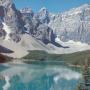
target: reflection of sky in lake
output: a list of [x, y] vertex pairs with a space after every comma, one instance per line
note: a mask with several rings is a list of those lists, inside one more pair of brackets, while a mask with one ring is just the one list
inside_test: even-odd
[[[9, 68], [6, 69], [6, 67], [2, 72], [1, 70], [0, 75], [3, 75], [5, 77], [5, 81], [0, 80], [0, 90], [76, 90], [76, 87], [79, 81], [79, 77], [82, 75], [77, 72], [71, 70], [71, 69], [61, 66], [49, 65], [50, 66], [36, 65], [30, 65], [25, 64], [21, 65], [7, 65]], [[0, 68], [2, 67], [0, 64]]]

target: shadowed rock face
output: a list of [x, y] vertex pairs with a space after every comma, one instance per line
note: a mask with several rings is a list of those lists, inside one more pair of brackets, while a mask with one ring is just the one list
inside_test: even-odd
[[7, 58], [1, 54], [0, 55], [0, 63], [4, 63], [5, 62]]
[[[4, 63], [12, 58], [9, 57], [1, 54], [0, 54], [0, 63]], [[9, 53], [7, 54], [12, 53], [14, 52], [0, 45], [0, 53]]]
[[11, 60], [13, 58], [0, 54], [0, 63], [4, 63]]
[[4, 17], [5, 13], [4, 15], [4, 7], [2, 6], [0, 6], [0, 17]]
[[13, 53], [13, 51], [4, 47], [0, 45], [0, 53]]
[[6, 32], [2, 29], [0, 29], [0, 39], [5, 39]]

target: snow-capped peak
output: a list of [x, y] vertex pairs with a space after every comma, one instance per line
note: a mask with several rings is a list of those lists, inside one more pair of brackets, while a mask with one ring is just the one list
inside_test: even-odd
[[41, 8], [39, 12], [46, 11], [48, 10], [46, 9], [48, 8], [44, 7], [42, 8]]
[[24, 8], [19, 11], [22, 13], [29, 13], [33, 12], [31, 8]]
[[63, 13], [61, 14], [63, 14], [66, 15], [64, 14], [69, 15], [76, 15], [84, 12], [85, 10], [90, 9], [90, 5], [89, 4], [85, 4], [81, 6], [76, 8], [70, 9], [70, 10]]
[[90, 7], [90, 4], [85, 4], [79, 7], [86, 8]]

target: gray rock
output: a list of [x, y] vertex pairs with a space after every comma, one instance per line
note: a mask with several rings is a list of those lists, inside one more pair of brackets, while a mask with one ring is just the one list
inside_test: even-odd
[[38, 13], [34, 13], [31, 8], [25, 8], [19, 11], [20, 10], [17, 10], [12, 0], [2, 0], [4, 1], [0, 1], [0, 35], [1, 37], [6, 35], [5, 32], [6, 31], [2, 29], [3, 27], [3, 26], [2, 22], [6, 23], [6, 25], [10, 27], [11, 32], [10, 35], [11, 39], [16, 42], [19, 42], [21, 38], [20, 36], [25, 33], [26, 33], [34, 37], [35, 38], [40, 40], [45, 43], [50, 43], [55, 42], [55, 36], [58, 35], [62, 41], [66, 41], [70, 40], [79, 41], [90, 44], [90, 5], [86, 4], [77, 8], [74, 8], [68, 11], [62, 13], [56, 14], [50, 13], [46, 8], [42, 8]]
[[35, 36], [36, 38], [41, 40], [45, 43], [47, 43], [51, 42], [52, 39], [51, 39], [53, 32], [52, 34], [52, 30], [46, 25], [42, 24], [37, 28], [37, 32]]
[[[14, 3], [13, 4], [12, 0], [2, 0], [4, 1], [0, 1], [0, 6], [1, 4], [0, 9], [0, 23], [1, 21], [0, 27], [1, 31], [3, 27], [2, 24], [2, 22], [6, 24], [8, 27], [9, 25], [9, 28], [11, 31], [10, 35], [11, 34], [10, 36], [13, 36], [11, 35], [15, 33], [14, 38], [15, 38], [15, 34], [17, 38], [17, 34], [22, 34], [22, 33], [24, 29], [24, 23], [22, 19], [22, 13], [21, 15], [20, 11], [17, 10]], [[17, 42], [19, 40], [15, 40], [18, 38], [15, 39], [12, 39]], [[4, 32], [6, 31], [5, 29]], [[2, 32], [3, 34], [3, 31]]]
[[5, 39], [6, 34], [5, 30], [1, 29], [0, 30], [0, 39], [3, 39], [1, 40]]
[[57, 15], [51, 14], [51, 17], [53, 17], [53, 19], [51, 19], [49, 25], [57, 35], [59, 35], [61, 40], [66, 41], [70, 40], [79, 41], [90, 44], [90, 5], [86, 4], [77, 8], [72, 9], [63, 13], [61, 13]]
[[10, 34], [11, 40], [12, 40], [17, 43], [21, 40], [21, 38], [19, 34], [12, 33]]
[[45, 8], [41, 8], [41, 9], [37, 14], [37, 16], [41, 23], [47, 23], [45, 24], [49, 23], [50, 19], [48, 10], [44, 7]]

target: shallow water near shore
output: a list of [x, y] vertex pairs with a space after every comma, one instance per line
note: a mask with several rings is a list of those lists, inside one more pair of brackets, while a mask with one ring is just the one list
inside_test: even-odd
[[24, 64], [25, 63], [19, 64], [0, 64], [0, 76], [2, 76], [5, 78], [0, 79], [0, 90], [76, 90], [80, 79], [81, 75], [80, 73], [65, 65], [62, 65], [62, 62], [61, 64], [57, 62], [52, 62], [51, 64], [47, 62], [48, 63], [42, 62], [44, 63], [40, 63]]

